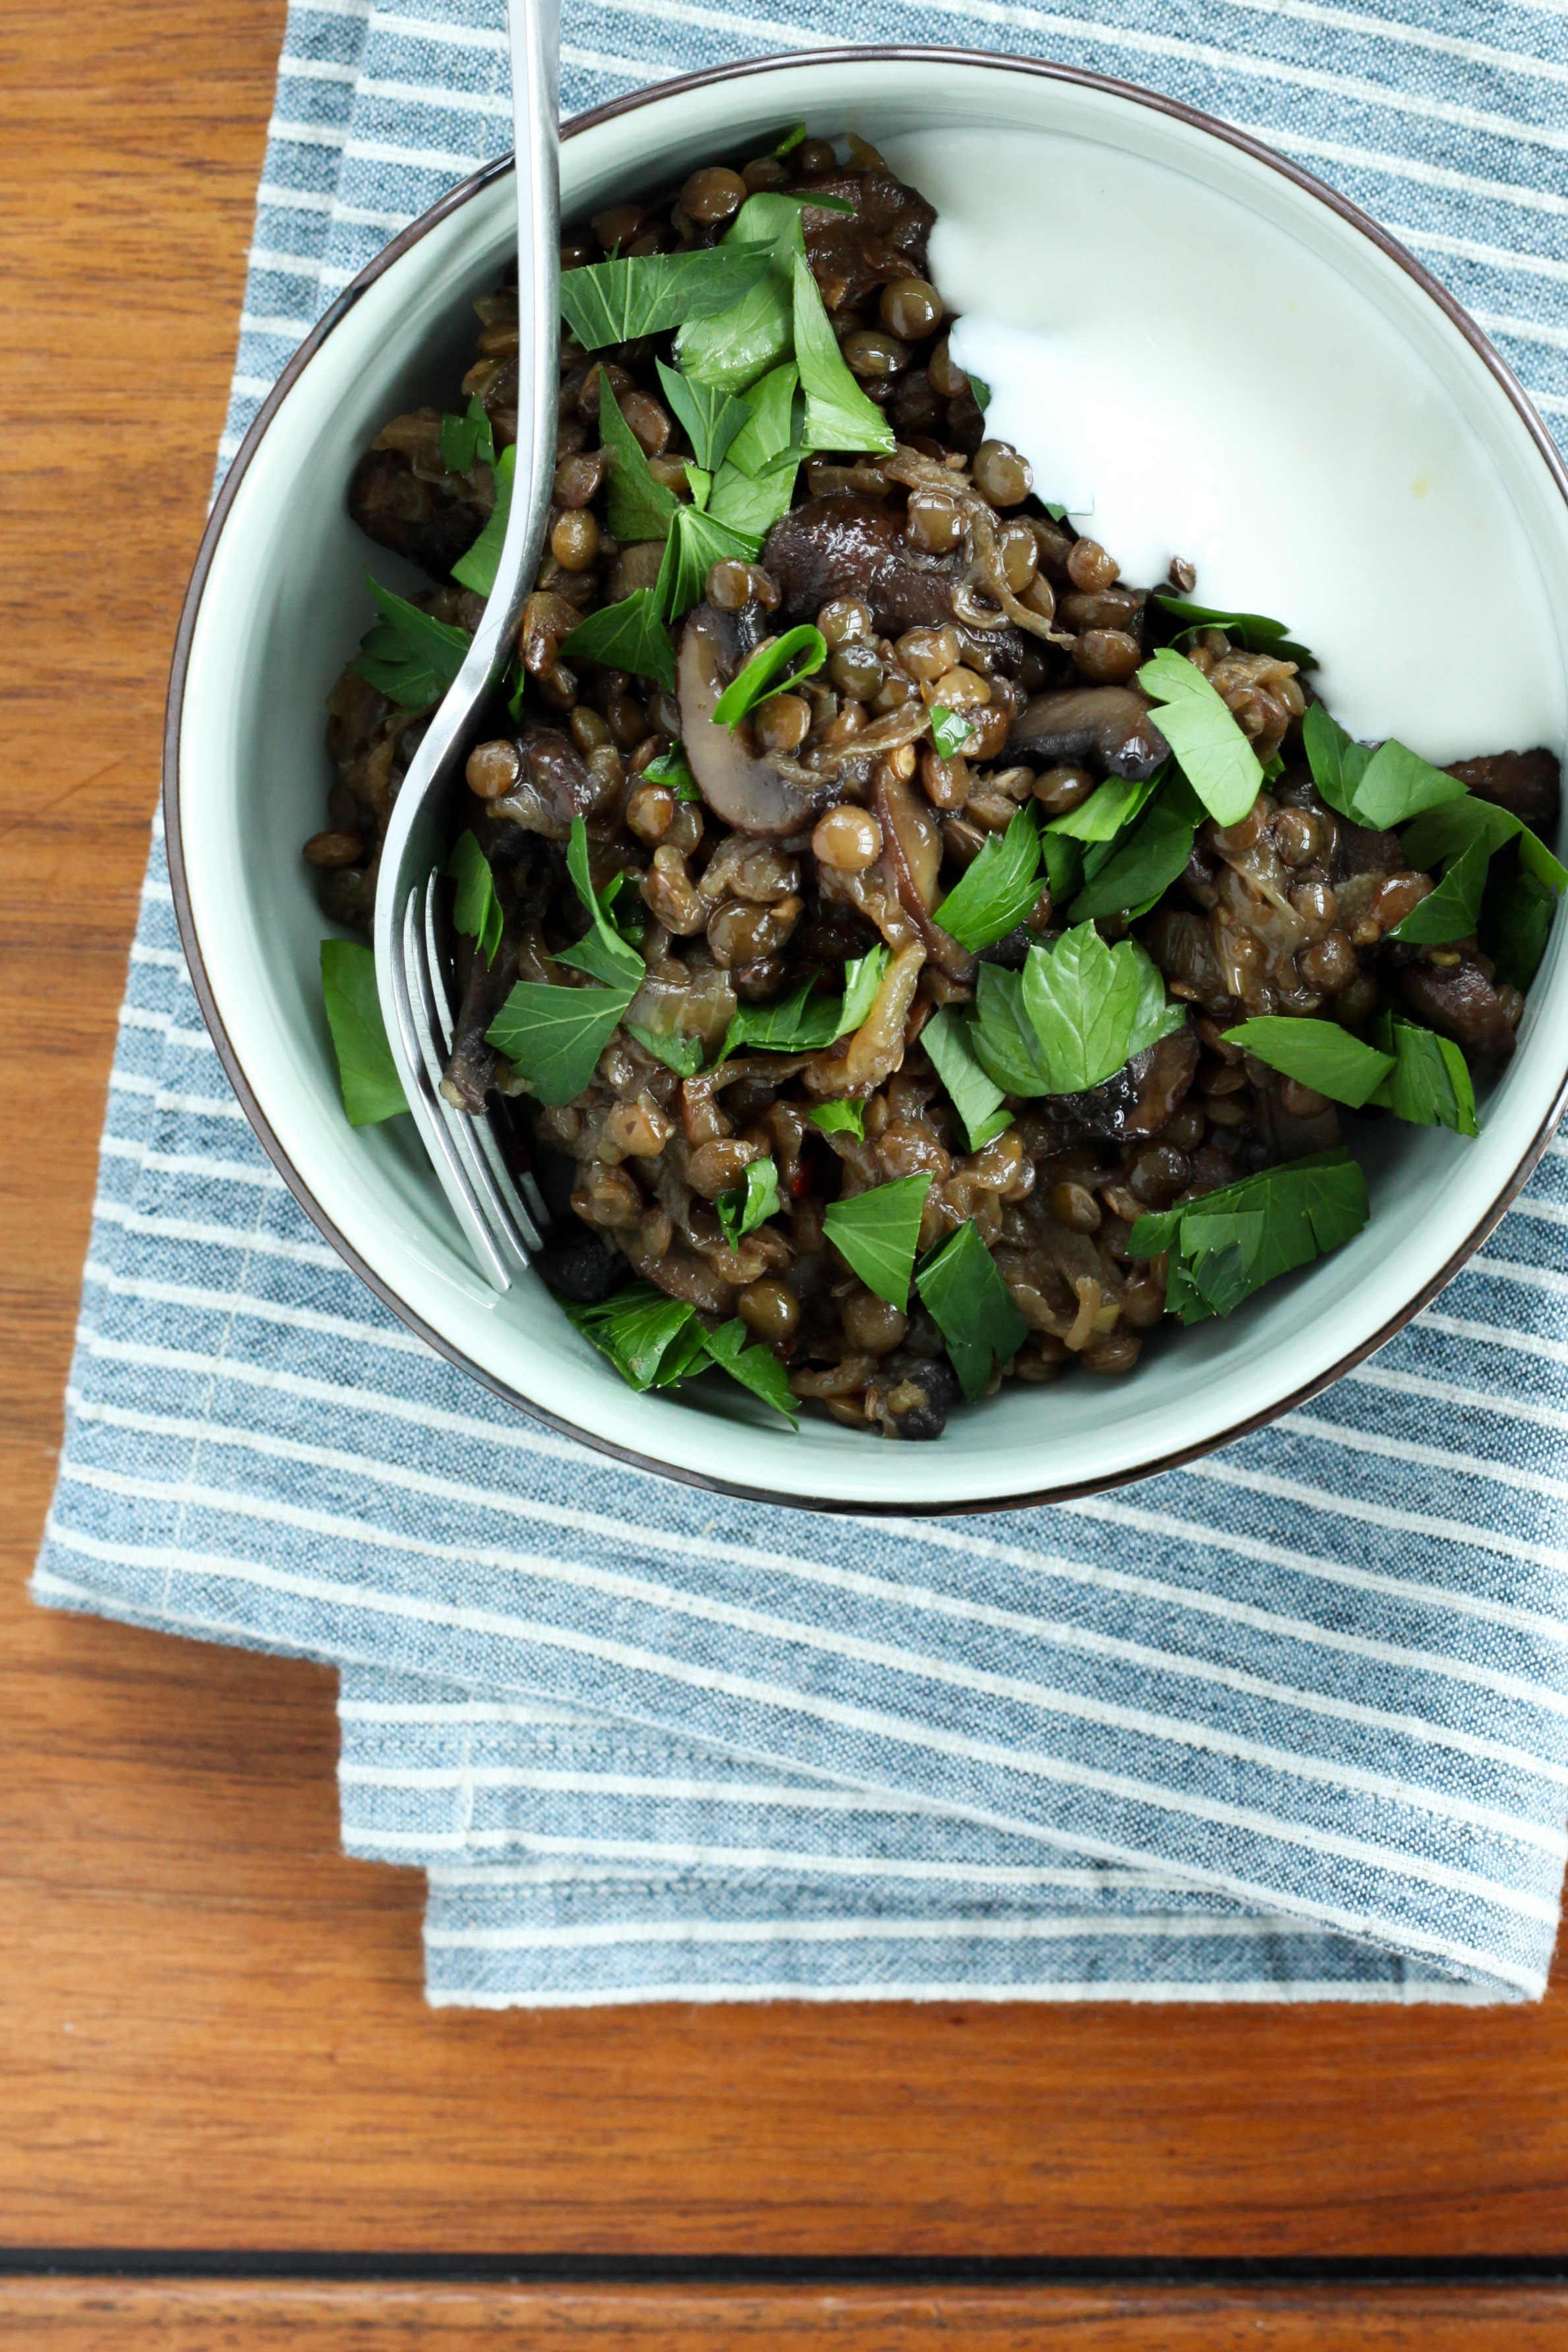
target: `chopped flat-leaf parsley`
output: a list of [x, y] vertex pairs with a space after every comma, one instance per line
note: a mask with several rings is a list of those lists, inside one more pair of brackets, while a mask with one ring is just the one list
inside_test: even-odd
[[490, 419], [477, 395], [473, 395], [464, 415], [443, 415], [441, 426], [440, 449], [442, 466], [449, 474], [467, 476], [477, 460], [495, 466], [497, 456]]
[[680, 742], [674, 742], [648, 763], [641, 772], [645, 780], [663, 784], [681, 802], [700, 802], [702, 796]]
[[1064, 932], [1052, 948], [1031, 946], [1021, 974], [982, 964], [977, 978], [977, 1016], [970, 1034], [976, 1055], [995, 1083], [1015, 1097], [1085, 1092], [1117, 1073], [1134, 1055], [1185, 1026], [1185, 1008], [1166, 1002], [1162, 976], [1142, 948], [1129, 939], [1111, 948], [1088, 922]]
[[1438, 944], [1470, 936], [1476, 930], [1485, 890], [1490, 862], [1490, 842], [1483, 832], [1447, 865], [1441, 878], [1430, 895], [1417, 903], [1387, 934], [1388, 938], [1416, 944]]
[[747, 561], [757, 553], [759, 542], [755, 536], [740, 532], [694, 505], [678, 504], [673, 516], [660, 573], [653, 593], [666, 619], [674, 621], [703, 601], [708, 570], [718, 561]]
[[732, 1249], [768, 1217], [778, 1213], [780, 1205], [777, 1166], [769, 1156], [748, 1164], [741, 1184], [717, 1196], [713, 1205]]
[[843, 358], [805, 254], [797, 251], [793, 258], [793, 324], [795, 356], [806, 401], [805, 446], [811, 450], [866, 450], [892, 456], [896, 439], [889, 421], [861, 388]]
[[977, 1152], [1009, 1126], [1011, 1115], [1005, 1107], [1003, 1093], [983, 1068], [973, 1051], [969, 1017], [951, 1008], [944, 1008], [927, 1022], [919, 1037], [965, 1127], [969, 1150]]
[[610, 455], [612, 469], [607, 499], [607, 518], [611, 532], [621, 544], [666, 539], [680, 504], [674, 492], [653, 478], [645, 454], [622, 415], [610, 382], [603, 381], [601, 387], [600, 423], [601, 444]]
[[768, 270], [771, 254], [764, 247], [727, 243], [690, 252], [620, 258], [566, 270], [560, 279], [560, 307], [570, 329], [585, 351], [597, 351], [726, 312], [744, 299]]
[[1263, 615], [1206, 607], [1155, 591], [1153, 602], [1170, 616], [1184, 625], [1176, 632], [1178, 639], [1210, 626], [1219, 628], [1250, 652], [1270, 654], [1296, 664], [1301, 670], [1317, 667], [1315, 656], [1309, 648], [1289, 638], [1287, 625]]
[[656, 368], [671, 408], [690, 438], [696, 463], [710, 473], [719, 467], [735, 438], [750, 419], [750, 410], [727, 392], [687, 376], [659, 361]]
[[722, 250], [744, 247], [763, 257], [763, 274], [744, 297], [719, 315], [690, 319], [682, 326], [676, 341], [676, 358], [685, 373], [738, 394], [790, 356], [793, 254], [804, 251], [800, 208], [771, 192], [759, 192], [747, 198], [726, 234]]
[[1028, 1337], [1028, 1327], [972, 1219], [948, 1236], [922, 1261], [915, 1278], [921, 1298], [942, 1332], [950, 1361], [967, 1399], [973, 1402], [985, 1394], [996, 1365], [1009, 1361]]
[[458, 674], [472, 641], [468, 631], [440, 621], [380, 584], [367, 572], [367, 586], [382, 617], [362, 638], [361, 653], [349, 666], [401, 707], [421, 710], [439, 702]]
[[926, 1171], [828, 1204], [823, 1213], [824, 1233], [868, 1288], [902, 1311], [907, 1305], [924, 1203], [934, 1178]]
[[726, 725], [732, 732], [747, 715], [764, 701], [785, 691], [821, 668], [827, 658], [827, 644], [821, 631], [811, 625], [799, 625], [754, 653], [720, 696], [712, 713], [712, 723]]
[[633, 1039], [654, 1058], [684, 1077], [695, 1076], [703, 1067], [705, 1050], [702, 1039], [680, 1030], [656, 1031], [626, 1019], [622, 1024], [626, 1034]]
[[477, 593], [489, 596], [497, 573], [508, 520], [514, 478], [516, 453], [515, 445], [508, 445], [494, 466], [495, 504], [477, 539], [452, 567], [453, 578]]
[[1097, 919], [1124, 910], [1141, 911], [1152, 905], [1186, 868], [1203, 811], [1185, 777], [1175, 772], [1134, 824], [1109, 846], [1109, 853], [1072, 899], [1068, 912], [1072, 922]]
[[1135, 1223], [1126, 1244], [1131, 1255], [1150, 1258], [1169, 1251], [1166, 1306], [1186, 1324], [1228, 1313], [1264, 1284], [1343, 1245], [1364, 1227], [1369, 1212], [1361, 1169], [1345, 1150], [1339, 1149], [1278, 1166], [1166, 1212], [1144, 1216]]
[[500, 942], [505, 921], [490, 866], [474, 833], [469, 829], [457, 838], [445, 870], [457, 885], [453, 913], [456, 929], [476, 940], [488, 965], [494, 962]]
[[824, 1134], [846, 1133], [858, 1141], [863, 1140], [863, 1107], [859, 1101], [833, 1100], [817, 1106], [809, 1113], [809, 1122]]
[[771, 152], [775, 158], [782, 159], [806, 140], [808, 133], [807, 124], [802, 121], [792, 126], [783, 136]]
[[1385, 1012], [1374, 1025], [1375, 1038], [1392, 1062], [1389, 1075], [1371, 1099], [1410, 1123], [1446, 1127], [1469, 1138], [1479, 1135], [1473, 1085], [1462, 1051], [1455, 1042], [1396, 1014]]
[[1002, 835], [990, 835], [951, 893], [935, 909], [934, 919], [966, 949], [975, 952], [1003, 939], [1025, 919], [1040, 897], [1040, 837], [1032, 800], [1021, 806]]
[[1050, 820], [1049, 830], [1088, 845], [1109, 844], [1133, 824], [1165, 781], [1169, 769], [1168, 761], [1146, 780], [1113, 777], [1103, 780], [1079, 807]]
[[1303, 722], [1303, 742], [1320, 797], [1336, 813], [1371, 829], [1385, 830], [1405, 824], [1425, 813], [1467, 798], [1467, 788], [1393, 739], [1375, 748], [1354, 742], [1321, 703], [1310, 706]]
[[1490, 855], [1494, 856], [1511, 841], [1515, 844], [1520, 867], [1556, 893], [1568, 887], [1568, 870], [1513, 812], [1466, 793], [1424, 812], [1412, 822], [1402, 837], [1406, 860], [1417, 870], [1457, 857], [1479, 836], [1486, 837]]
[[890, 960], [890, 950], [882, 942], [845, 966], [845, 989], [841, 999], [813, 993], [815, 975], [808, 975], [788, 997], [759, 1005], [740, 1005], [731, 1021], [718, 1058], [722, 1063], [735, 1049], [799, 1053], [819, 1051], [861, 1025], [870, 1010]]
[[[580, 816], [573, 818], [567, 856], [568, 872], [591, 919], [591, 929], [581, 942], [559, 953], [557, 961], [580, 970], [612, 987], [629, 984], [635, 990], [646, 976], [643, 960], [612, 920], [594, 887], [590, 867], [585, 821]], [[617, 876], [614, 887], [622, 878]]]
[[562, 654], [652, 678], [673, 692], [674, 685], [674, 653], [669, 633], [664, 623], [657, 589], [643, 588], [611, 605], [601, 607], [573, 629], [560, 646]]
[[790, 360], [771, 370], [741, 396], [748, 418], [728, 448], [728, 462], [745, 475], [757, 477], [777, 465], [796, 445], [793, 425], [794, 398], [800, 374]]
[[630, 1386], [641, 1392], [660, 1382], [659, 1375], [674, 1345], [696, 1318], [688, 1302], [671, 1298], [646, 1281], [631, 1283], [604, 1301], [582, 1307], [563, 1302], [567, 1315], [579, 1330], [612, 1361]]
[[1482, 905], [1479, 927], [1479, 944], [1495, 963], [1497, 978], [1524, 992], [1530, 988], [1542, 960], [1555, 910], [1555, 894], [1544, 883], [1510, 860], [1493, 861]]
[[710, 1361], [762, 1401], [786, 1416], [797, 1429], [799, 1424], [795, 1400], [784, 1368], [770, 1348], [759, 1342], [753, 1343], [744, 1324], [737, 1318], [705, 1335], [706, 1355]]
[[751, 476], [727, 461], [716, 476], [706, 509], [713, 520], [753, 540], [759, 549], [762, 539], [790, 506], [801, 452], [791, 449], [777, 463]]
[[1153, 702], [1162, 706], [1156, 713], [1159, 729], [1205, 808], [1221, 827], [1236, 824], [1249, 812], [1262, 783], [1262, 771], [1249, 743], [1217, 690], [1196, 667], [1171, 647], [1163, 647], [1137, 673], [1137, 681]]
[[930, 710], [931, 736], [934, 746], [942, 759], [951, 760], [960, 752], [974, 732], [972, 723], [961, 713], [940, 704], [933, 704]]
[[486, 1033], [486, 1040], [514, 1065], [528, 1091], [548, 1107], [570, 1103], [590, 1083], [599, 1059], [635, 992], [635, 985], [571, 987], [524, 982], [516, 984]]
[[407, 1102], [388, 1043], [382, 1012], [371, 950], [361, 943], [335, 939], [321, 941], [319, 954], [325, 1009], [336, 1055], [344, 1108], [350, 1123], [356, 1127], [378, 1123], [407, 1109]]
[[1394, 1066], [1392, 1054], [1366, 1045], [1333, 1020], [1270, 1015], [1252, 1018], [1225, 1032], [1225, 1042], [1240, 1047], [1271, 1068], [1335, 1101], [1358, 1108], [1372, 1099]]

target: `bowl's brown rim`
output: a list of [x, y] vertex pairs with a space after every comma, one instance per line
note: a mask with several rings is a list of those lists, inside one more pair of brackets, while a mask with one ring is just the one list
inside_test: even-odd
[[[434, 227], [513, 166], [510, 155], [497, 159], [460, 184], [396, 236], [338, 297], [284, 368], [233, 459], [203, 534], [181, 615], [173, 655], [165, 719], [162, 798], [174, 910], [198, 1002], [224, 1068], [256, 1134], [286, 1184], [317, 1229], [378, 1299], [438, 1353], [524, 1414], [634, 1469], [739, 1499], [839, 1514], [927, 1518], [1040, 1507], [1135, 1483], [1186, 1465], [1270, 1423], [1318, 1394], [1389, 1340], [1448, 1284], [1493, 1231], [1534, 1170], [1568, 1103], [1567, 1066], [1550, 1111], [1495, 1201], [1439, 1271], [1372, 1336], [1278, 1402], [1202, 1440], [1120, 1472], [1011, 1495], [946, 1501], [852, 1503], [755, 1488], [683, 1468], [613, 1443], [558, 1415], [494, 1375], [424, 1321], [363, 1258], [316, 1201], [260, 1108], [225, 1026], [202, 956], [191, 901], [181, 833], [179, 782], [182, 713], [195, 623], [219, 539], [245, 474], [282, 402], [322, 343], [371, 286]], [[1197, 129], [1272, 170], [1328, 207], [1394, 260], [1451, 321], [1492, 374], [1524, 424], [1560, 496], [1568, 503], [1568, 468], [1512, 372], [1459, 303], [1392, 236], [1349, 199], [1245, 132], [1170, 98], [1109, 77], [1053, 62], [961, 49], [898, 46], [842, 46], [800, 54], [752, 58], [654, 84], [582, 114], [562, 128], [566, 139], [643, 106], [689, 90], [802, 65], [894, 62], [1008, 71], [1103, 92]]]

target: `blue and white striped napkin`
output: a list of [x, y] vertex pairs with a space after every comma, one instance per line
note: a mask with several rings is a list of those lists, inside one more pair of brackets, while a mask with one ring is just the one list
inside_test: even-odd
[[[433, 2000], [492, 2005], [770, 1997], [1506, 2000], [1540, 1995], [1556, 1934], [1568, 1793], [1568, 1156], [1554, 1147], [1489, 1247], [1415, 1326], [1309, 1408], [1186, 1472], [1051, 1511], [896, 1527], [757, 1509], [629, 1473], [507, 1412], [397, 1326], [317, 1238], [266, 1161], [228, 1091], [185, 976], [158, 840], [131, 954], [57, 1493], [34, 1589], [45, 1603], [335, 1662], [342, 1668], [342, 1813], [349, 1851], [427, 1868], [427, 1981]], [[784, 0], [769, 16], [684, 0], [574, 0], [566, 12], [562, 87], [568, 110], [713, 59], [862, 39], [943, 42], [1051, 56], [1144, 81], [1232, 120], [1341, 184], [1439, 271], [1497, 340], [1550, 420], [1568, 419], [1567, 13], [1541, 0], [1494, 6], [1467, 37], [1437, 1], [1095, 0], [1092, 16], [976, 0], [873, 0], [852, 19], [815, 0]], [[501, 0], [298, 1], [291, 7], [257, 220], [225, 461], [294, 344], [386, 237], [509, 140]]]

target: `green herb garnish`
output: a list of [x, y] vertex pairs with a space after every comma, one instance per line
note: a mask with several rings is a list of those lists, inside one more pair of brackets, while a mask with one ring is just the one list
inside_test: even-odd
[[770, 1156], [747, 1165], [741, 1184], [715, 1198], [714, 1208], [732, 1249], [768, 1217], [778, 1213], [780, 1206], [777, 1167]]
[[380, 584], [367, 572], [367, 586], [382, 617], [362, 638], [361, 654], [348, 665], [375, 688], [404, 709], [422, 710], [439, 702], [458, 674], [472, 640], [467, 630], [440, 621]]
[[771, 152], [775, 158], [781, 159], [792, 152], [796, 147], [804, 142], [808, 135], [807, 125], [802, 121], [792, 126]]
[[1011, 1115], [1006, 1108], [1003, 1092], [984, 1070], [974, 1052], [968, 1018], [951, 1008], [944, 1008], [927, 1022], [919, 1037], [965, 1127], [970, 1152], [977, 1151], [1010, 1125]]
[[755, 537], [739, 532], [693, 505], [678, 504], [674, 513], [654, 594], [666, 619], [674, 620], [704, 600], [707, 571], [718, 561], [747, 562], [757, 553], [759, 542]]
[[1448, 862], [1436, 888], [1387, 933], [1388, 938], [1416, 944], [1438, 944], [1472, 935], [1476, 930], [1485, 890], [1490, 855], [1488, 838], [1482, 832], [1457, 856]]
[[1357, 1109], [1374, 1098], [1395, 1066], [1392, 1051], [1380, 1051], [1358, 1039], [1333, 1020], [1270, 1015], [1252, 1018], [1225, 1032], [1225, 1042], [1240, 1047], [1270, 1067], [1337, 1102]]
[[805, 446], [811, 450], [864, 450], [892, 455], [896, 445], [893, 428], [882, 413], [860, 387], [841, 354], [814, 277], [802, 251], [793, 257], [793, 325], [795, 353], [802, 390], [806, 395]]
[[1170, 773], [1169, 761], [1147, 780], [1108, 777], [1076, 808], [1049, 821], [1049, 830], [1088, 845], [1109, 844], [1134, 823]]
[[1028, 1338], [1027, 1325], [975, 1223], [969, 1220], [924, 1259], [915, 1278], [921, 1298], [943, 1334], [948, 1356], [967, 1400], [973, 1402], [985, 1394], [996, 1364], [1008, 1362]]
[[1478, 934], [1482, 950], [1493, 960], [1498, 979], [1525, 992], [1532, 982], [1543, 957], [1555, 909], [1555, 894], [1537, 877], [1516, 866], [1493, 861], [1483, 899]]
[[770, 266], [768, 251], [727, 240], [718, 247], [684, 253], [618, 258], [567, 270], [560, 278], [560, 310], [577, 341], [589, 352], [635, 340], [730, 310], [755, 289]]
[[654, 1058], [684, 1077], [695, 1076], [702, 1068], [705, 1057], [702, 1039], [681, 1031], [656, 1032], [626, 1019], [622, 1024], [625, 1033]]
[[715, 706], [711, 723], [725, 725], [733, 732], [741, 720], [762, 702], [789, 689], [822, 667], [827, 657], [826, 639], [813, 625], [800, 625], [756, 652], [727, 687]]
[[1463, 1054], [1457, 1043], [1397, 1014], [1384, 1012], [1374, 1025], [1374, 1036], [1392, 1064], [1391, 1072], [1370, 1099], [1412, 1123], [1446, 1127], [1469, 1138], [1479, 1135], [1473, 1085]]
[[1126, 1244], [1131, 1256], [1150, 1257], [1170, 1252], [1166, 1306], [1186, 1324], [1229, 1312], [1264, 1284], [1337, 1248], [1358, 1234], [1367, 1221], [1368, 1204], [1363, 1171], [1345, 1150], [1336, 1150], [1276, 1167], [1162, 1213], [1142, 1216], [1134, 1225]]
[[1375, 749], [1355, 742], [1320, 703], [1309, 708], [1303, 722], [1303, 741], [1320, 797], [1336, 813], [1370, 829], [1384, 830], [1406, 823], [1423, 813], [1467, 797], [1466, 787], [1392, 739]]
[[797, 1430], [799, 1423], [796, 1402], [784, 1368], [770, 1348], [761, 1343], [750, 1344], [750, 1335], [737, 1318], [706, 1335], [706, 1352], [712, 1364], [726, 1371], [743, 1387], [787, 1417]]
[[1137, 682], [1153, 702], [1163, 706], [1156, 714], [1160, 730], [1204, 807], [1221, 827], [1238, 823], [1250, 809], [1262, 784], [1262, 771], [1250, 745], [1217, 690], [1195, 666], [1169, 647], [1164, 647], [1137, 672]]
[[989, 407], [992, 398], [991, 387], [982, 379], [969, 371], [967, 377], [969, 392], [982, 414]]
[[892, 957], [887, 945], [879, 942], [862, 957], [845, 962], [845, 986], [835, 1037], [845, 1035], [860, 1028], [871, 1012]]
[[548, 1107], [572, 1101], [591, 1081], [600, 1057], [636, 992], [634, 985], [574, 987], [518, 982], [486, 1033], [486, 1041], [514, 1064], [528, 1091]]
[[1183, 775], [1174, 772], [1134, 823], [1108, 847], [1108, 853], [1072, 899], [1068, 912], [1073, 923], [1097, 919], [1123, 911], [1145, 912], [1186, 868], [1204, 811]]
[[497, 460], [490, 418], [476, 394], [471, 397], [465, 415], [443, 415], [440, 439], [441, 463], [447, 473], [465, 477], [478, 459], [494, 467]]
[[673, 691], [675, 678], [674, 655], [669, 632], [664, 624], [658, 590], [643, 588], [588, 615], [561, 643], [561, 654], [646, 677]]
[[659, 361], [656, 368], [671, 409], [689, 436], [697, 464], [710, 473], [719, 467], [735, 438], [750, 419], [750, 410], [727, 392], [685, 375]]
[[628, 1384], [640, 1392], [674, 1386], [679, 1381], [716, 1366], [798, 1425], [795, 1402], [781, 1364], [767, 1347], [748, 1345], [749, 1336], [737, 1318], [711, 1333], [705, 1330], [689, 1303], [671, 1298], [648, 1282], [632, 1282], [606, 1300], [588, 1307], [561, 1303], [570, 1320], [612, 1364]]
[[991, 835], [953, 890], [935, 910], [934, 919], [966, 949], [975, 952], [1004, 938], [1025, 919], [1040, 897], [1040, 837], [1032, 801], [1021, 806], [1002, 835]]
[[621, 544], [666, 539], [679, 506], [675, 494], [653, 476], [646, 455], [623, 417], [612, 388], [601, 373], [600, 409], [601, 442], [610, 455], [612, 468], [607, 501], [607, 518], [612, 533]]
[[680, 801], [691, 803], [700, 802], [702, 796], [680, 742], [675, 742], [650, 761], [641, 773], [645, 780], [664, 785]]
[[675, 346], [677, 359], [685, 373], [737, 394], [789, 357], [791, 348], [792, 262], [795, 252], [804, 253], [800, 207], [773, 192], [759, 192], [747, 198], [726, 235], [721, 250], [741, 247], [764, 256], [763, 274], [748, 292], [719, 317], [694, 318], [682, 326]]
[[487, 597], [495, 586], [507, 524], [514, 479], [516, 451], [515, 445], [508, 445], [494, 466], [495, 504], [478, 537], [452, 567], [452, 577], [476, 593]]
[[1401, 838], [1407, 862], [1415, 868], [1426, 868], [1458, 856], [1479, 837], [1485, 836], [1490, 856], [1513, 841], [1521, 867], [1555, 893], [1568, 887], [1568, 871], [1531, 830], [1511, 811], [1466, 793], [1418, 814]]
[[604, 902], [598, 897], [591, 878], [585, 821], [580, 816], [573, 818], [567, 856], [569, 873], [591, 919], [591, 929], [583, 940], [558, 954], [557, 961], [580, 970], [612, 987], [629, 984], [633, 990], [641, 985], [646, 972], [643, 959], [611, 919], [606, 904], [624, 877], [618, 875]]
[[751, 477], [729, 462], [716, 474], [706, 509], [712, 519], [756, 541], [754, 552], [771, 528], [790, 507], [801, 453], [791, 449], [781, 461]]
[[755, 478], [775, 466], [794, 447], [793, 406], [800, 374], [792, 360], [771, 370], [741, 396], [748, 418], [729, 446], [728, 462], [743, 474]]
[[491, 868], [475, 834], [468, 829], [455, 842], [445, 871], [457, 884], [453, 916], [456, 929], [476, 940], [487, 965], [493, 963], [501, 940], [504, 919]]
[[809, 1115], [809, 1122], [824, 1134], [847, 1133], [858, 1141], [863, 1141], [863, 1107], [859, 1101], [833, 1100], [816, 1106]]
[[975, 1054], [994, 1082], [1013, 1097], [1081, 1093], [1104, 1082], [1140, 1051], [1185, 1026], [1185, 1008], [1166, 1002], [1162, 976], [1142, 948], [1130, 939], [1109, 948], [1091, 923], [1066, 931], [1052, 948], [1030, 947], [1022, 973], [982, 964], [977, 978], [977, 1014], [970, 1034]]
[[1312, 650], [1290, 639], [1288, 625], [1267, 616], [1201, 606], [1155, 591], [1154, 601], [1165, 613], [1184, 625], [1176, 633], [1178, 639], [1208, 627], [1217, 627], [1239, 641], [1248, 652], [1272, 654], [1304, 669], [1318, 667]]
[[319, 959], [325, 1008], [335, 1051], [345, 1112], [351, 1126], [374, 1125], [409, 1108], [386, 1036], [371, 950], [357, 942], [327, 939], [320, 943]]
[[821, 1050], [861, 1025], [870, 1010], [890, 960], [890, 950], [881, 942], [862, 958], [845, 964], [845, 989], [841, 999], [813, 993], [815, 975], [808, 975], [788, 997], [768, 1004], [739, 1006], [731, 1022], [717, 1060], [721, 1062], [740, 1045], [749, 1050], [802, 1053]]
[[823, 1212], [824, 1232], [867, 1288], [902, 1311], [907, 1305], [925, 1199], [934, 1178], [925, 1171], [829, 1204]]
[[933, 704], [930, 712], [932, 741], [940, 757], [950, 760], [957, 755], [975, 731], [972, 724], [963, 714], [940, 704]]

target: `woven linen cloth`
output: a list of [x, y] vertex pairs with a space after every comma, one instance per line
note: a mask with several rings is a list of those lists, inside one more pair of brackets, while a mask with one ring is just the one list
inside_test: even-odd
[[[629, 1472], [524, 1420], [426, 1351], [319, 1242], [254, 1141], [198, 1017], [155, 838], [121, 1016], [58, 1487], [34, 1587], [45, 1603], [336, 1663], [342, 1668], [342, 1807], [349, 1851], [427, 1867], [430, 1997], [490, 2005], [791, 1996], [1511, 2000], [1541, 1994], [1555, 1936], [1568, 1806], [1568, 1160], [1554, 1147], [1489, 1245], [1418, 1322], [1311, 1406], [1182, 1473], [1048, 1511], [898, 1526], [759, 1509]], [[1413, 0], [1348, 9], [1300, 0], [1097, 0], [1091, 14], [967, 0], [779, 1], [767, 15], [687, 0], [568, 0], [562, 53], [566, 111], [714, 60], [859, 40], [936, 41], [1049, 57], [1137, 79], [1232, 121], [1344, 188], [1439, 272], [1496, 339], [1551, 422], [1568, 418], [1568, 267], [1557, 256], [1568, 204], [1568, 14], [1536, 0], [1465, 16]], [[500, 0], [323, 1], [289, 9], [223, 462], [312, 320], [398, 227], [510, 140]]]

